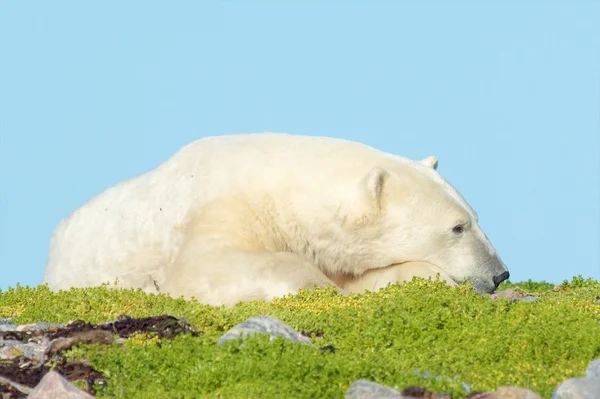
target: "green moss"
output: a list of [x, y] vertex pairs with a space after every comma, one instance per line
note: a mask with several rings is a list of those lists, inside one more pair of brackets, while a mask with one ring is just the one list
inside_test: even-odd
[[[53, 293], [46, 286], [14, 288], [0, 294], [0, 317], [16, 316], [16, 323], [41, 321], [64, 323], [76, 319], [97, 322], [114, 319], [123, 314], [140, 317], [167, 313], [184, 317], [204, 333], [198, 337], [181, 336], [172, 341], [143, 337], [130, 340], [124, 348], [89, 346], [74, 348], [69, 356], [88, 358], [108, 379], [108, 387], [100, 389], [99, 396], [142, 398], [242, 397], [299, 398], [342, 398], [352, 381], [363, 378], [400, 389], [414, 384], [464, 397], [466, 392], [461, 383], [468, 383], [476, 391], [494, 390], [500, 386], [514, 385], [532, 389], [547, 399], [562, 380], [583, 375], [588, 362], [600, 355], [600, 306], [595, 299], [600, 293], [600, 283], [577, 277], [558, 286], [543, 282], [505, 283], [502, 288], [510, 287], [541, 297], [536, 303], [493, 301], [474, 292], [470, 286], [448, 287], [442, 282], [417, 279], [406, 285], [392, 285], [381, 291], [343, 297], [331, 289], [308, 290], [266, 304], [260, 301], [241, 304], [231, 309], [220, 308], [160, 295], [147, 295], [138, 290], [115, 290], [104, 287], [81, 289]], [[311, 338], [316, 348], [259, 335], [242, 342], [238, 340], [220, 346], [215, 343], [225, 331], [248, 318], [266, 313], [285, 322], [299, 331], [323, 332], [324, 336]], [[330, 353], [317, 348], [333, 344], [336, 352]], [[415, 374], [416, 370], [432, 373], [428, 378]]]

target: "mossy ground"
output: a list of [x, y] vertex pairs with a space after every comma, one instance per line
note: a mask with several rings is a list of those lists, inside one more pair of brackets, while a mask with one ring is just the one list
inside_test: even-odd
[[[513, 287], [539, 296], [542, 301], [531, 303], [502, 300], [493, 301], [474, 292], [470, 286], [448, 287], [442, 282], [417, 279], [405, 285], [393, 285], [377, 292], [344, 297], [329, 289], [309, 290], [268, 303], [256, 302], [241, 304], [232, 309], [213, 307], [160, 295], [149, 295], [133, 290], [115, 290], [104, 287], [81, 289], [53, 293], [44, 285], [32, 288], [19, 286], [0, 293], [0, 317], [15, 317], [14, 322], [23, 323], [42, 321], [63, 323], [79, 319], [94, 323], [115, 319], [122, 314], [138, 317], [166, 314], [184, 317], [203, 333], [199, 337], [181, 336], [172, 341], [141, 338], [129, 339], [125, 347], [82, 346], [71, 350], [69, 356], [90, 359], [95, 368], [108, 378], [108, 386], [98, 391], [98, 396], [140, 398], [342, 398], [349, 385], [357, 379], [366, 379], [401, 389], [409, 385], [417, 385], [463, 397], [466, 393], [463, 383], [468, 383], [474, 391], [493, 390], [501, 386], [514, 385], [531, 389], [547, 399], [564, 379], [582, 376], [588, 363], [600, 355], [600, 282], [577, 277], [558, 286], [530, 281], [518, 284], [505, 283], [502, 288]], [[317, 348], [259, 335], [220, 346], [215, 343], [225, 331], [248, 318], [266, 313], [285, 322], [299, 331], [320, 333], [311, 338]], [[328, 345], [335, 347], [335, 352], [317, 350]], [[419, 376], [415, 371], [432, 373], [429, 377]]]

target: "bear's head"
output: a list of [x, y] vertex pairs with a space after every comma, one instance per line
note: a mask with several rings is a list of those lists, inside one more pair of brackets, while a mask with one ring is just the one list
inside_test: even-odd
[[417, 161], [390, 155], [388, 160], [373, 168], [360, 182], [360, 198], [355, 204], [359, 203], [359, 217], [347, 219], [346, 226], [363, 238], [355, 242], [364, 271], [371, 269], [409, 262], [427, 263], [441, 270], [458, 284], [465, 280], [472, 283], [475, 290], [487, 293], [492, 292], [510, 275], [507, 268], [478, 224], [478, 216], [465, 200], [437, 171], [437, 158], [431, 157]]

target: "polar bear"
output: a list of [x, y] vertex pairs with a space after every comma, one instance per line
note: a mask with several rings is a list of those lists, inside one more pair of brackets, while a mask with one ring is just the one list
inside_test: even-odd
[[266, 300], [317, 286], [335, 285], [342, 293], [355, 292], [393, 282], [410, 280], [414, 274], [423, 277], [439, 275], [453, 285], [468, 280], [478, 292], [492, 293], [509, 275], [507, 268], [478, 224], [478, 216], [465, 200], [437, 171], [437, 159], [432, 156], [418, 161], [387, 153], [360, 143], [342, 139], [277, 133], [249, 133], [207, 137], [186, 145], [155, 169], [109, 188], [90, 200], [59, 223], [52, 237], [44, 280], [52, 290], [94, 286], [119, 280], [115, 287], [140, 288], [147, 292], [163, 292], [175, 297], [194, 298], [205, 304], [232, 306], [241, 301]]
[[429, 263], [428, 262], [407, 262], [399, 264], [391, 265], [387, 267], [370, 269], [360, 276], [337, 276], [333, 278], [335, 285], [340, 288], [342, 293], [363, 293], [368, 290], [375, 291], [385, 287], [389, 284], [401, 283], [411, 281], [413, 277], [430, 278], [434, 280], [439, 275], [440, 280], [451, 286], [459, 284], [455, 281], [441, 269]]

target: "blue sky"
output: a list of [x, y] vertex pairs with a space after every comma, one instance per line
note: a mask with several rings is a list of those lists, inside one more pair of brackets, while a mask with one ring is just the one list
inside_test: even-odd
[[107, 187], [158, 166], [184, 144], [204, 136], [243, 132], [273, 131], [347, 138], [413, 158], [438, 155], [440, 173], [458, 188], [480, 215], [480, 223], [511, 271], [513, 281], [542, 280], [558, 283], [579, 274], [600, 279], [600, 1], [411, 2], [407, 1], [311, 1], [43, 2], [14, 1], [0, 3], [0, 290], [17, 284], [37, 285], [41, 281], [51, 233], [61, 218]]

